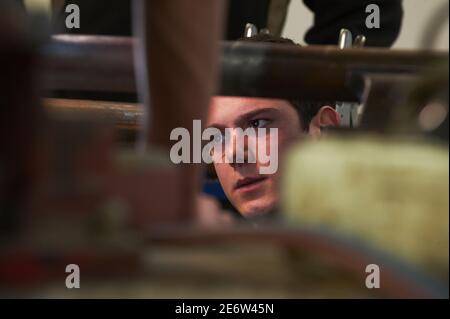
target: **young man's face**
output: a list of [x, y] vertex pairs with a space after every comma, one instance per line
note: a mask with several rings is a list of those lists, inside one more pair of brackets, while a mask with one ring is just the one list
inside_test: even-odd
[[[213, 97], [210, 107], [208, 121], [208, 126], [218, 128], [222, 131], [226, 128], [266, 128], [266, 134], [262, 137], [259, 133], [256, 139], [258, 149], [261, 139], [265, 139], [269, 151], [274, 149], [270, 145], [271, 133], [269, 128], [278, 128], [277, 142], [278, 152], [276, 159], [281, 163], [283, 154], [290, 143], [300, 136], [303, 129], [297, 112], [287, 100], [241, 97]], [[278, 191], [277, 187], [279, 175], [279, 169], [273, 174], [264, 175], [260, 174], [260, 168], [268, 165], [256, 156], [256, 163], [227, 163], [223, 160], [215, 158], [214, 163], [215, 170], [224, 191], [230, 201], [242, 215], [249, 217], [269, 213], [278, 205]], [[224, 143], [224, 149], [228, 148], [229, 154], [236, 154], [236, 145], [232, 143]], [[244, 144], [246, 152], [249, 142], [247, 138]]]

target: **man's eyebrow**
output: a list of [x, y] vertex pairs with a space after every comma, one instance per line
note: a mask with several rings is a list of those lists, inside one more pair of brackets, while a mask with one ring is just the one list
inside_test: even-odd
[[273, 107], [267, 107], [263, 108], [260, 108], [253, 111], [248, 112], [240, 115], [235, 119], [235, 124], [243, 122], [258, 115], [259, 114], [267, 112], [272, 112], [274, 111], [278, 113], [279, 112], [278, 109], [277, 109]]
[[[279, 112], [277, 108], [271, 107], [264, 107], [266, 108], [262, 108], [251, 111], [240, 115], [235, 119], [234, 124], [241, 123], [249, 119], [250, 118], [257, 116], [259, 114], [267, 112], [274, 112], [278, 113]], [[210, 127], [216, 128], [222, 131], [226, 128], [226, 126], [222, 124], [214, 123], [211, 124], [207, 126]]]

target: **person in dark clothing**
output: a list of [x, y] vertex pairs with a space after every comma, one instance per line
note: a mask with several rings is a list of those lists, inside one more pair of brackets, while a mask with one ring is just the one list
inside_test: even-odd
[[[131, 8], [131, 0], [98, 0], [94, 1], [90, 0], [53, 0], [53, 14], [53, 33], [87, 34], [98, 35], [123, 36], [132, 36]], [[80, 9], [80, 28], [67, 29], [65, 26], [65, 18], [67, 15], [64, 8], [70, 4], [76, 4]]]
[[[305, 36], [305, 42], [309, 44], [335, 44], [338, 38], [341, 28], [345, 28], [351, 31], [353, 35], [364, 34], [367, 39], [366, 46], [373, 46], [390, 47], [395, 41], [399, 34], [403, 17], [402, 0], [381, 0], [373, 1], [351, 0], [335, 0], [331, 1], [325, 0], [304, 0], [305, 5], [314, 13], [314, 24], [307, 32]], [[374, 28], [370, 29], [366, 27], [366, 19], [369, 13], [366, 13], [366, 7], [370, 4], [375, 4], [379, 6], [380, 10], [380, 28]]]
[[[306, 43], [311, 44], [332, 45], [337, 43], [341, 27], [348, 29], [355, 35], [362, 34], [367, 38], [366, 46], [373, 46], [390, 47], [395, 41], [399, 34], [403, 17], [402, 0], [302, 0], [306, 7], [314, 13], [314, 24], [306, 33], [304, 39]], [[55, 15], [54, 33], [90, 34], [128, 36], [132, 35], [130, 0], [99, 0], [95, 1], [83, 0], [53, 0], [54, 8], [59, 8]], [[259, 29], [268, 28], [273, 35], [280, 36], [284, 25], [290, 0], [228, 0], [228, 6], [227, 25], [222, 39], [229, 40], [237, 40], [242, 36], [245, 24], [249, 22], [253, 24]], [[64, 23], [65, 14], [64, 9], [69, 3], [79, 5], [81, 14], [81, 29], [66, 29]], [[370, 4], [377, 4], [380, 9], [380, 28], [368, 29], [365, 24], [367, 16], [366, 7]]]
[[[53, 0], [54, 6], [58, 11], [55, 15], [54, 33], [91, 34], [102, 35], [125, 36], [131, 36], [132, 32], [131, 13], [131, 0], [99, 0], [95, 1], [83, 0], [75, 0], [65, 1]], [[228, 3], [227, 25], [224, 33], [224, 39], [229, 40], [235, 40], [241, 37], [244, 27], [247, 22], [251, 22], [258, 28], [262, 28], [266, 27], [270, 0], [229, 0]], [[82, 17], [81, 27], [78, 29], [66, 29], [64, 23], [65, 14], [64, 9], [68, 4], [75, 4], [79, 6]]]

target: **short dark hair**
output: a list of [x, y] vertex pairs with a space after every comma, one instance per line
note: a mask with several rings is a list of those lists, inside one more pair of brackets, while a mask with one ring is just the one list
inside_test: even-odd
[[[327, 105], [334, 105], [336, 102], [324, 101], [307, 101], [299, 99], [287, 99], [290, 103], [298, 113], [301, 124], [304, 131], [308, 131], [310, 123], [312, 119], [317, 113], [322, 106]], [[287, 38], [280, 37], [265, 33], [259, 33], [255, 35], [250, 37], [242, 37], [236, 41], [255, 42], [276, 43], [289, 45], [302, 46], [296, 43], [292, 40]]]
[[[334, 105], [335, 102], [320, 101], [318, 102], [307, 101], [298, 99], [288, 99], [289, 102], [297, 112], [303, 130], [307, 132], [309, 130], [309, 126], [312, 119], [317, 113], [322, 106], [327, 105]], [[278, 43], [290, 45], [300, 45], [296, 43], [290, 39], [279, 37], [268, 34], [263, 33], [259, 33], [251, 37], [244, 37], [237, 40], [237, 41], [254, 42]], [[212, 179], [217, 178], [214, 167], [213, 165], [208, 165], [207, 174], [208, 178]]]

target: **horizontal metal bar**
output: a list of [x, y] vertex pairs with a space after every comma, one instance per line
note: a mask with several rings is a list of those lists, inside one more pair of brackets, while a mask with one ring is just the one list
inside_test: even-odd
[[43, 48], [42, 52], [43, 58], [42, 81], [44, 89], [95, 92], [109, 92], [134, 93], [136, 90], [133, 65], [132, 47], [132, 38], [120, 37], [92, 36], [74, 36], [64, 35], [62, 36], [53, 36], [48, 45]]
[[[358, 91], [363, 87], [349, 80], [353, 72], [399, 73], [417, 73], [448, 61], [448, 52], [379, 49], [377, 48], [340, 49], [336, 46], [317, 46], [299, 47], [282, 44], [235, 42], [222, 42], [221, 47], [220, 67], [221, 71], [220, 85], [217, 94], [223, 95], [292, 98], [300, 98], [310, 100], [327, 100], [358, 101]], [[133, 64], [133, 39], [124, 37], [90, 36], [56, 35], [42, 51], [43, 59], [42, 79], [43, 89], [48, 90], [123, 93], [135, 93], [136, 89]]]
[[58, 116], [82, 116], [86, 115], [87, 118], [95, 118], [113, 123], [116, 128], [137, 131], [140, 122], [143, 115], [143, 106], [140, 104], [104, 101], [82, 100], [74, 99], [44, 98], [43, 101], [43, 105], [51, 115]]

